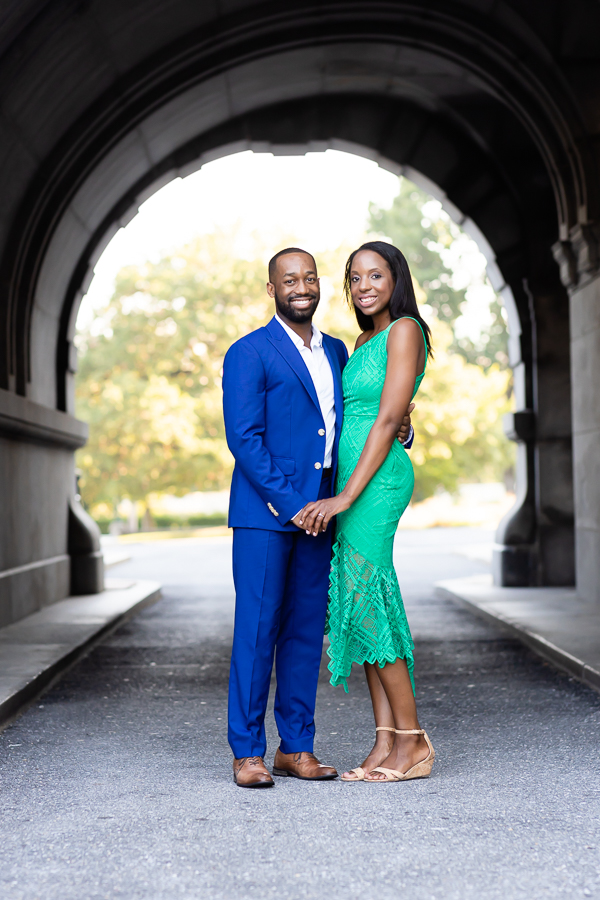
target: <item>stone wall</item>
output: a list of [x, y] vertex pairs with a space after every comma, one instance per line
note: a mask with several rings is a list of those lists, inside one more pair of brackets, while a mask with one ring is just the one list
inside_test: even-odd
[[575, 489], [575, 528], [577, 587], [581, 598], [600, 604], [600, 275], [581, 286], [574, 288], [571, 295], [571, 361], [572, 383], [574, 478]]

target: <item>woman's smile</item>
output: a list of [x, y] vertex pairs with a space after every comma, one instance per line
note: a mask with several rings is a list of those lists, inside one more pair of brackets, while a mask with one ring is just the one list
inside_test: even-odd
[[370, 307], [377, 302], [379, 298], [376, 294], [371, 294], [367, 295], [358, 297], [358, 301], [362, 307], [366, 308]]

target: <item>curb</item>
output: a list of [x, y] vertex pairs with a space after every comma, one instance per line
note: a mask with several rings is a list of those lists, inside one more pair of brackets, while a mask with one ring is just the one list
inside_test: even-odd
[[[519, 640], [549, 663], [573, 676], [596, 691], [600, 692], [600, 667], [596, 662], [585, 658], [586, 654], [561, 647], [561, 625], [571, 624], [576, 616], [582, 619], [580, 628], [583, 639], [589, 631], [589, 625], [600, 635], [600, 610], [577, 600], [574, 590], [535, 588], [528, 589], [500, 588], [491, 586], [491, 577], [476, 576], [472, 579], [458, 579], [436, 583], [436, 596], [450, 599], [488, 622], [500, 627], [506, 633]], [[545, 595], [549, 598], [548, 606], [554, 621], [550, 636], [548, 627], [541, 627], [535, 620], [540, 614], [539, 600]], [[524, 603], [520, 603], [519, 615], [511, 615], [506, 607], [514, 603], [517, 590], [520, 597], [529, 596], [538, 604], [537, 610], [523, 611]], [[560, 597], [565, 597], [564, 609], [559, 608]], [[600, 643], [595, 656], [600, 658]]]
[[0, 731], [5, 728], [43, 693], [56, 683], [65, 672], [90, 652], [92, 648], [110, 633], [143, 609], [161, 598], [161, 586], [158, 582], [106, 579], [104, 592], [97, 594], [66, 598], [0, 630]]

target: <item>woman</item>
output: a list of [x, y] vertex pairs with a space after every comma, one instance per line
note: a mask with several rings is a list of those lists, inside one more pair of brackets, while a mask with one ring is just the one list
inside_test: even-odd
[[344, 417], [341, 435], [335, 497], [308, 504], [303, 511], [302, 526], [314, 534], [326, 529], [332, 516], [336, 516], [336, 540], [333, 551], [327, 624], [332, 685], [345, 684], [353, 662], [363, 664], [373, 705], [376, 728], [375, 744], [363, 764], [341, 775], [347, 781], [389, 782], [429, 776], [434, 760], [433, 747], [418, 722], [413, 685], [413, 644], [392, 560], [393, 542], [399, 519], [410, 501], [414, 484], [413, 466], [403, 446], [394, 438], [423, 377], [430, 348], [430, 329], [419, 314], [408, 265], [400, 250], [384, 242], [367, 242], [351, 255], [346, 265], [344, 289], [353, 306], [362, 332], [343, 373]]

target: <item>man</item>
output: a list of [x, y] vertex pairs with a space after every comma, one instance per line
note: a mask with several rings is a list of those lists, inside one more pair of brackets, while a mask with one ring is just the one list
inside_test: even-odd
[[[299, 248], [288, 248], [277, 253], [269, 263], [268, 294], [275, 300], [276, 314], [268, 324], [234, 343], [225, 357], [223, 379], [225, 425], [228, 444], [235, 459], [228, 524], [233, 528], [233, 570], [236, 593], [236, 607], [229, 690], [229, 742], [234, 755], [234, 782], [242, 788], [272, 787], [274, 782], [264, 763], [266, 744], [264, 722], [274, 657], [277, 682], [274, 713], [280, 738], [272, 773], [309, 780], [323, 780], [337, 777], [335, 768], [321, 764], [313, 754], [315, 705], [326, 612], [333, 529], [315, 536], [305, 533], [298, 521], [306, 502], [332, 496], [343, 410], [341, 373], [349, 356], [342, 341], [320, 333], [311, 323], [321, 295], [314, 257]], [[408, 435], [411, 420], [408, 416], [399, 437]]]

